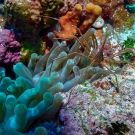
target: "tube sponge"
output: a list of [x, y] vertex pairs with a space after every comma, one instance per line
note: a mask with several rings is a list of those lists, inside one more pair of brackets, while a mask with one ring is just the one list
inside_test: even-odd
[[99, 16], [101, 14], [102, 10], [102, 8], [100, 6], [92, 4], [93, 3], [88, 3], [86, 6], [86, 11], [90, 13], [94, 13], [92, 14]]

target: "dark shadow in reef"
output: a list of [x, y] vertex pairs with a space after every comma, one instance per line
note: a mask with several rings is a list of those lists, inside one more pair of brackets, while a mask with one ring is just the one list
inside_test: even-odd
[[6, 76], [6, 77], [10, 77], [12, 79], [16, 79], [16, 76], [13, 70], [13, 65], [1, 64], [0, 63], [0, 67], [1, 67], [5, 68]]

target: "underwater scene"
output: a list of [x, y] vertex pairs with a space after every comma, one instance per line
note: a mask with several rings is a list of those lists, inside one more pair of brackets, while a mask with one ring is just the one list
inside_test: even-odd
[[0, 0], [0, 135], [135, 135], [135, 0]]

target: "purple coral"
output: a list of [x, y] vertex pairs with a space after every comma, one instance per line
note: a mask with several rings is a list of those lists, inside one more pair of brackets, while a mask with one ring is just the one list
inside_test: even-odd
[[0, 64], [13, 64], [18, 62], [20, 57], [21, 45], [20, 43], [16, 41], [15, 36], [15, 34], [11, 31], [7, 29], [4, 29], [0, 31]]

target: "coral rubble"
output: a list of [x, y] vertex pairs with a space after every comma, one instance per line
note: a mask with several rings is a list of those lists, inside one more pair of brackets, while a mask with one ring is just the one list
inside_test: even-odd
[[[122, 134], [120, 133], [131, 135], [131, 134], [135, 134], [135, 124], [134, 126], [135, 120], [135, 113], [134, 108], [135, 100], [135, 96], [134, 86], [135, 80], [134, 78], [135, 74], [134, 63], [133, 65], [129, 65], [125, 67], [125, 70], [120, 74], [122, 75], [118, 75], [119, 81], [120, 91], [119, 93], [115, 93], [114, 88], [114, 86], [110, 86], [110, 89], [104, 89], [100, 87], [96, 87], [95, 88], [94, 83], [90, 84], [87, 82], [81, 85], [77, 85], [72, 93], [69, 103], [65, 108], [63, 104], [63, 106], [60, 112], [60, 120], [64, 122], [63, 131], [63, 133], [67, 135], [71, 133], [72, 134], [76, 133], [77, 131], [82, 135], [87, 135], [85, 134], [91, 135], [96, 134], [98, 133], [107, 135], [113, 133], [117, 133]], [[109, 82], [114, 82], [114, 79], [112, 75], [108, 75], [110, 76], [103, 78], [105, 79], [100, 79], [95, 82], [100, 81], [101, 84], [106, 81]], [[62, 93], [63, 97], [67, 98], [66, 97], [66, 94]]]

